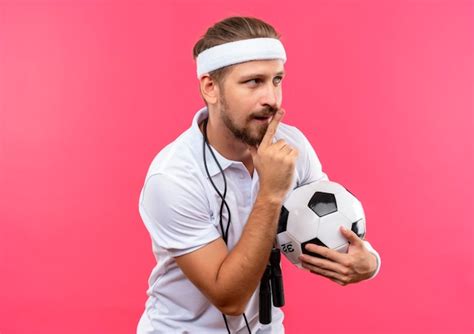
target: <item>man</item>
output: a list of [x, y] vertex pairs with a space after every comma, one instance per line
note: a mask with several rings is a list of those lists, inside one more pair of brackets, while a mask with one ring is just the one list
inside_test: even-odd
[[[139, 208], [142, 219], [151, 236], [154, 253], [157, 263], [150, 277], [146, 308], [138, 324], [137, 333], [283, 333], [283, 314], [279, 308], [272, 307], [272, 322], [267, 325], [260, 324], [258, 314], [259, 307], [258, 286], [266, 267], [275, 238], [281, 206], [291, 190], [306, 183], [329, 180], [307, 138], [296, 128], [280, 122], [283, 116], [281, 83], [285, 75], [286, 53], [273, 27], [256, 18], [232, 17], [215, 24], [194, 47], [200, 91], [207, 106], [196, 112], [190, 128], [162, 150], [154, 159], [148, 171], [139, 201]], [[368, 242], [360, 239], [351, 231], [340, 231], [350, 242], [349, 253], [345, 254], [311, 244], [307, 250], [323, 255], [326, 259], [304, 255], [301, 259], [306, 269], [342, 285], [353, 283], [374, 277], [380, 268], [380, 258]]]

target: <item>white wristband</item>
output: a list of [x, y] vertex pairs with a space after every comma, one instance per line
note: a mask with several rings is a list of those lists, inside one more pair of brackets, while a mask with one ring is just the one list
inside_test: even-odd
[[372, 276], [367, 279], [372, 279], [377, 275], [380, 270], [381, 264], [381, 259], [379, 254], [378, 253], [371, 245], [367, 240], [363, 240], [364, 244], [367, 248], [369, 252], [375, 256], [377, 260], [377, 266], [376, 270]]

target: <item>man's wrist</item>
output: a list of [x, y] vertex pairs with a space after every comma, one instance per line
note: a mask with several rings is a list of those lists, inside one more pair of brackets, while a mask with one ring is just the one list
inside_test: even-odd
[[282, 206], [283, 202], [283, 198], [281, 198], [281, 197], [271, 193], [263, 191], [260, 191], [258, 194], [256, 201], [258, 201], [268, 205]]

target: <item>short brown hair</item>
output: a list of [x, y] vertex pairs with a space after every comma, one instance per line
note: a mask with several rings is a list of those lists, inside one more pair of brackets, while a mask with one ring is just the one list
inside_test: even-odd
[[[280, 35], [276, 31], [271, 25], [259, 19], [251, 17], [232, 16], [222, 20], [216, 23], [211, 27], [207, 31], [195, 45], [193, 49], [193, 58], [196, 59], [199, 54], [205, 50], [218, 45], [241, 40], [264, 37], [269, 38], [275, 38], [280, 39]], [[227, 66], [213, 71], [208, 74], [221, 87], [230, 66]]]

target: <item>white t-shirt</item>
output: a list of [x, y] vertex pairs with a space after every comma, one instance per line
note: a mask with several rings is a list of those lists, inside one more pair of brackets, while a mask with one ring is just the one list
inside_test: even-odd
[[[157, 262], [149, 278], [146, 306], [138, 324], [137, 334], [175, 333], [227, 333], [222, 314], [186, 277], [173, 258], [191, 252], [222, 236], [219, 224], [219, 215], [221, 200], [208, 179], [203, 161], [203, 136], [198, 126], [201, 121], [208, 117], [208, 111], [205, 106], [195, 114], [191, 127], [159, 152], [152, 162], [145, 179], [139, 202], [139, 213], [151, 237], [153, 253]], [[228, 235], [228, 249], [232, 250], [240, 238], [258, 192], [259, 186], [257, 170], [251, 178], [248, 171], [242, 162], [227, 159], [212, 149], [225, 174], [227, 183], [226, 201], [231, 211], [231, 222]], [[299, 151], [292, 188], [311, 182], [329, 179], [323, 171], [317, 155], [304, 135], [295, 127], [280, 122], [274, 140], [283, 139]], [[245, 311], [252, 333], [284, 333], [282, 311], [278, 308], [272, 307], [272, 323], [268, 325], [260, 325], [258, 315], [259, 299], [258, 288], [248, 303]], [[213, 181], [219, 190], [223, 193], [224, 185], [222, 175], [207, 146], [206, 147], [206, 162]], [[232, 333], [248, 333], [243, 316], [226, 316]], [[375, 250], [365, 241], [366, 246], [378, 259], [378, 270], [372, 277], [377, 274], [380, 266], [380, 258]], [[223, 209], [224, 226], [227, 226], [228, 216], [226, 209]]]

